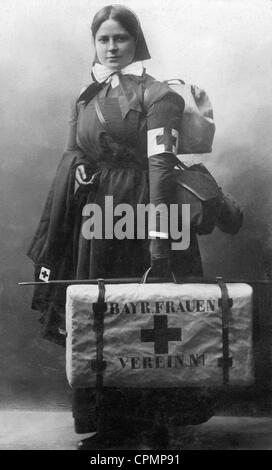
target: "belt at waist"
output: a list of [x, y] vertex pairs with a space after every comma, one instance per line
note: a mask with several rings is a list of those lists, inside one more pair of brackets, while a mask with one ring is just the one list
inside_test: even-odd
[[143, 171], [148, 169], [148, 162], [146, 158], [146, 162], [144, 159], [142, 162], [136, 161], [98, 161], [96, 162], [97, 168], [98, 169], [109, 168], [107, 169], [116, 168], [130, 168], [139, 170]]

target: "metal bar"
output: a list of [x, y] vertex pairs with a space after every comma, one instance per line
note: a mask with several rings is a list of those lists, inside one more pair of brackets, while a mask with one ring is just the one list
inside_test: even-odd
[[[21, 286], [38, 285], [50, 285], [54, 284], [81, 285], [95, 285], [98, 283], [98, 279], [94, 279], [76, 280], [63, 280], [41, 281], [36, 282], [34, 281], [20, 282], [17, 284]], [[272, 280], [260, 279], [261, 280], [239, 279], [227, 279], [223, 278], [225, 283], [246, 283], [252, 285], [272, 285]], [[189, 278], [178, 278], [177, 276], [176, 281], [178, 283], [195, 283], [210, 284], [208, 283], [216, 284], [216, 278], [197, 278], [193, 277]], [[103, 279], [105, 284], [120, 284], [141, 283], [143, 278], [115, 278], [113, 279]], [[150, 277], [146, 283], [152, 283], [173, 282], [173, 278], [154, 278]]]

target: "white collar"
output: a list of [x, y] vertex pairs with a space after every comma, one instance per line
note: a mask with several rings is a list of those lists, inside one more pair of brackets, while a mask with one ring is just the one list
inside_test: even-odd
[[142, 76], [144, 69], [143, 64], [140, 60], [136, 62], [133, 62], [127, 66], [122, 69], [115, 72], [103, 65], [96, 62], [92, 68], [92, 72], [96, 81], [100, 83], [106, 81], [111, 82], [111, 85], [113, 88], [119, 84], [119, 78], [117, 73], [121, 73], [122, 75], [133, 74], [131, 75]]

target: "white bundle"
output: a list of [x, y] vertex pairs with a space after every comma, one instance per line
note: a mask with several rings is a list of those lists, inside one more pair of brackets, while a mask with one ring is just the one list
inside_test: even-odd
[[[217, 284], [183, 284], [165, 283], [163, 284], [133, 284], [105, 285], [105, 300], [108, 309], [104, 315], [103, 356], [106, 366], [103, 372], [103, 383], [105, 387], [166, 388], [193, 386], [222, 386], [222, 311], [220, 306], [221, 290]], [[67, 321], [67, 376], [71, 387], [96, 387], [96, 371], [94, 365], [96, 360], [97, 346], [96, 334], [93, 328], [94, 322], [93, 304], [98, 300], [98, 285], [75, 285], [68, 287], [66, 311]], [[234, 385], [249, 385], [253, 380], [252, 339], [252, 289], [249, 285], [240, 283], [229, 283], [227, 288], [233, 303], [229, 311], [229, 355], [231, 363], [229, 370], [229, 384]]]

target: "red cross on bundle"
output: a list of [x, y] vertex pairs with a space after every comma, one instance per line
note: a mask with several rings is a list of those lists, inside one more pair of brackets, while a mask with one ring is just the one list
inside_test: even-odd
[[154, 342], [154, 348], [155, 354], [168, 354], [168, 341], [181, 341], [181, 328], [168, 328], [168, 320], [167, 315], [154, 315], [154, 329], [147, 329], [141, 330], [141, 342]]
[[160, 135], [156, 136], [156, 141], [157, 145], [162, 145], [162, 143], [165, 147], [165, 151], [172, 152], [173, 150], [173, 146], [176, 147], [177, 143], [177, 139], [172, 133], [172, 129], [166, 128], [164, 128], [163, 131], [163, 135]]

